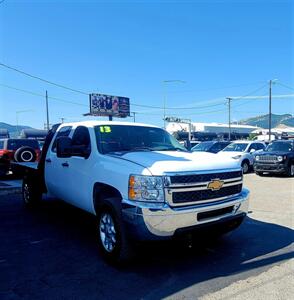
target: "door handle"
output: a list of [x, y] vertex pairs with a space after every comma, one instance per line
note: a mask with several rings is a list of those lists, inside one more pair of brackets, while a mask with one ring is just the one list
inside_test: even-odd
[[63, 165], [61, 166], [65, 167], [69, 167], [69, 164], [66, 162], [61, 164]]
[[46, 159], [47, 164], [48, 163], [51, 163], [52, 162], [50, 158]]

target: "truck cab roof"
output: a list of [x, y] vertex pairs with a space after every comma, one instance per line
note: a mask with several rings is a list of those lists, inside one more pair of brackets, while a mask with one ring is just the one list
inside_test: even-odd
[[83, 126], [91, 128], [96, 126], [103, 125], [115, 125], [128, 126], [149, 127], [160, 128], [160, 127], [153, 125], [141, 123], [128, 122], [114, 121], [106, 121], [88, 120], [90, 121], [86, 121], [74, 122], [64, 123], [60, 124], [59, 128], [67, 126], [71, 126], [75, 127], [79, 126]]

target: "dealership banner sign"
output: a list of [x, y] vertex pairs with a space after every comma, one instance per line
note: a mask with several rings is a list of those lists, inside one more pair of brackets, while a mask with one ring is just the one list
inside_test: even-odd
[[90, 101], [90, 115], [101, 116], [111, 116], [124, 118], [125, 117], [130, 116], [130, 99], [126, 97], [114, 96], [102, 94], [91, 94], [89, 95]]

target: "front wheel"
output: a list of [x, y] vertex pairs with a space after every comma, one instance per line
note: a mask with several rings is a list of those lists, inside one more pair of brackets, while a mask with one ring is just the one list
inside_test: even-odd
[[250, 168], [249, 163], [250, 162], [244, 161], [243, 160], [241, 167], [242, 165], [243, 173], [245, 174], [249, 172], [249, 166]]
[[23, 180], [22, 187], [22, 195], [24, 203], [27, 206], [34, 206], [38, 204], [41, 200], [42, 198], [42, 193], [40, 192], [38, 187], [34, 184], [33, 180], [27, 177], [26, 176]]
[[120, 212], [106, 202], [99, 208], [98, 217], [98, 228], [97, 228], [99, 248], [103, 256], [108, 262], [115, 263], [121, 263], [127, 261], [131, 258], [133, 253], [132, 248], [131, 242], [128, 240], [121, 217]]

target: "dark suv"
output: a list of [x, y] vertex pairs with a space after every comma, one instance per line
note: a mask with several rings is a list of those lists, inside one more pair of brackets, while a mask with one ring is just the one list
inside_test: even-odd
[[294, 176], [294, 140], [282, 140], [278, 141], [274, 141], [268, 145], [266, 149], [262, 151], [256, 153], [254, 159], [254, 170], [257, 175], [263, 175], [264, 172], [271, 173], [283, 173], [289, 176]]
[[0, 175], [5, 175], [10, 169], [10, 161], [25, 162], [31, 162], [38, 161], [40, 156], [40, 149], [38, 141], [33, 139], [14, 139], [9, 138], [5, 139], [0, 139]]

